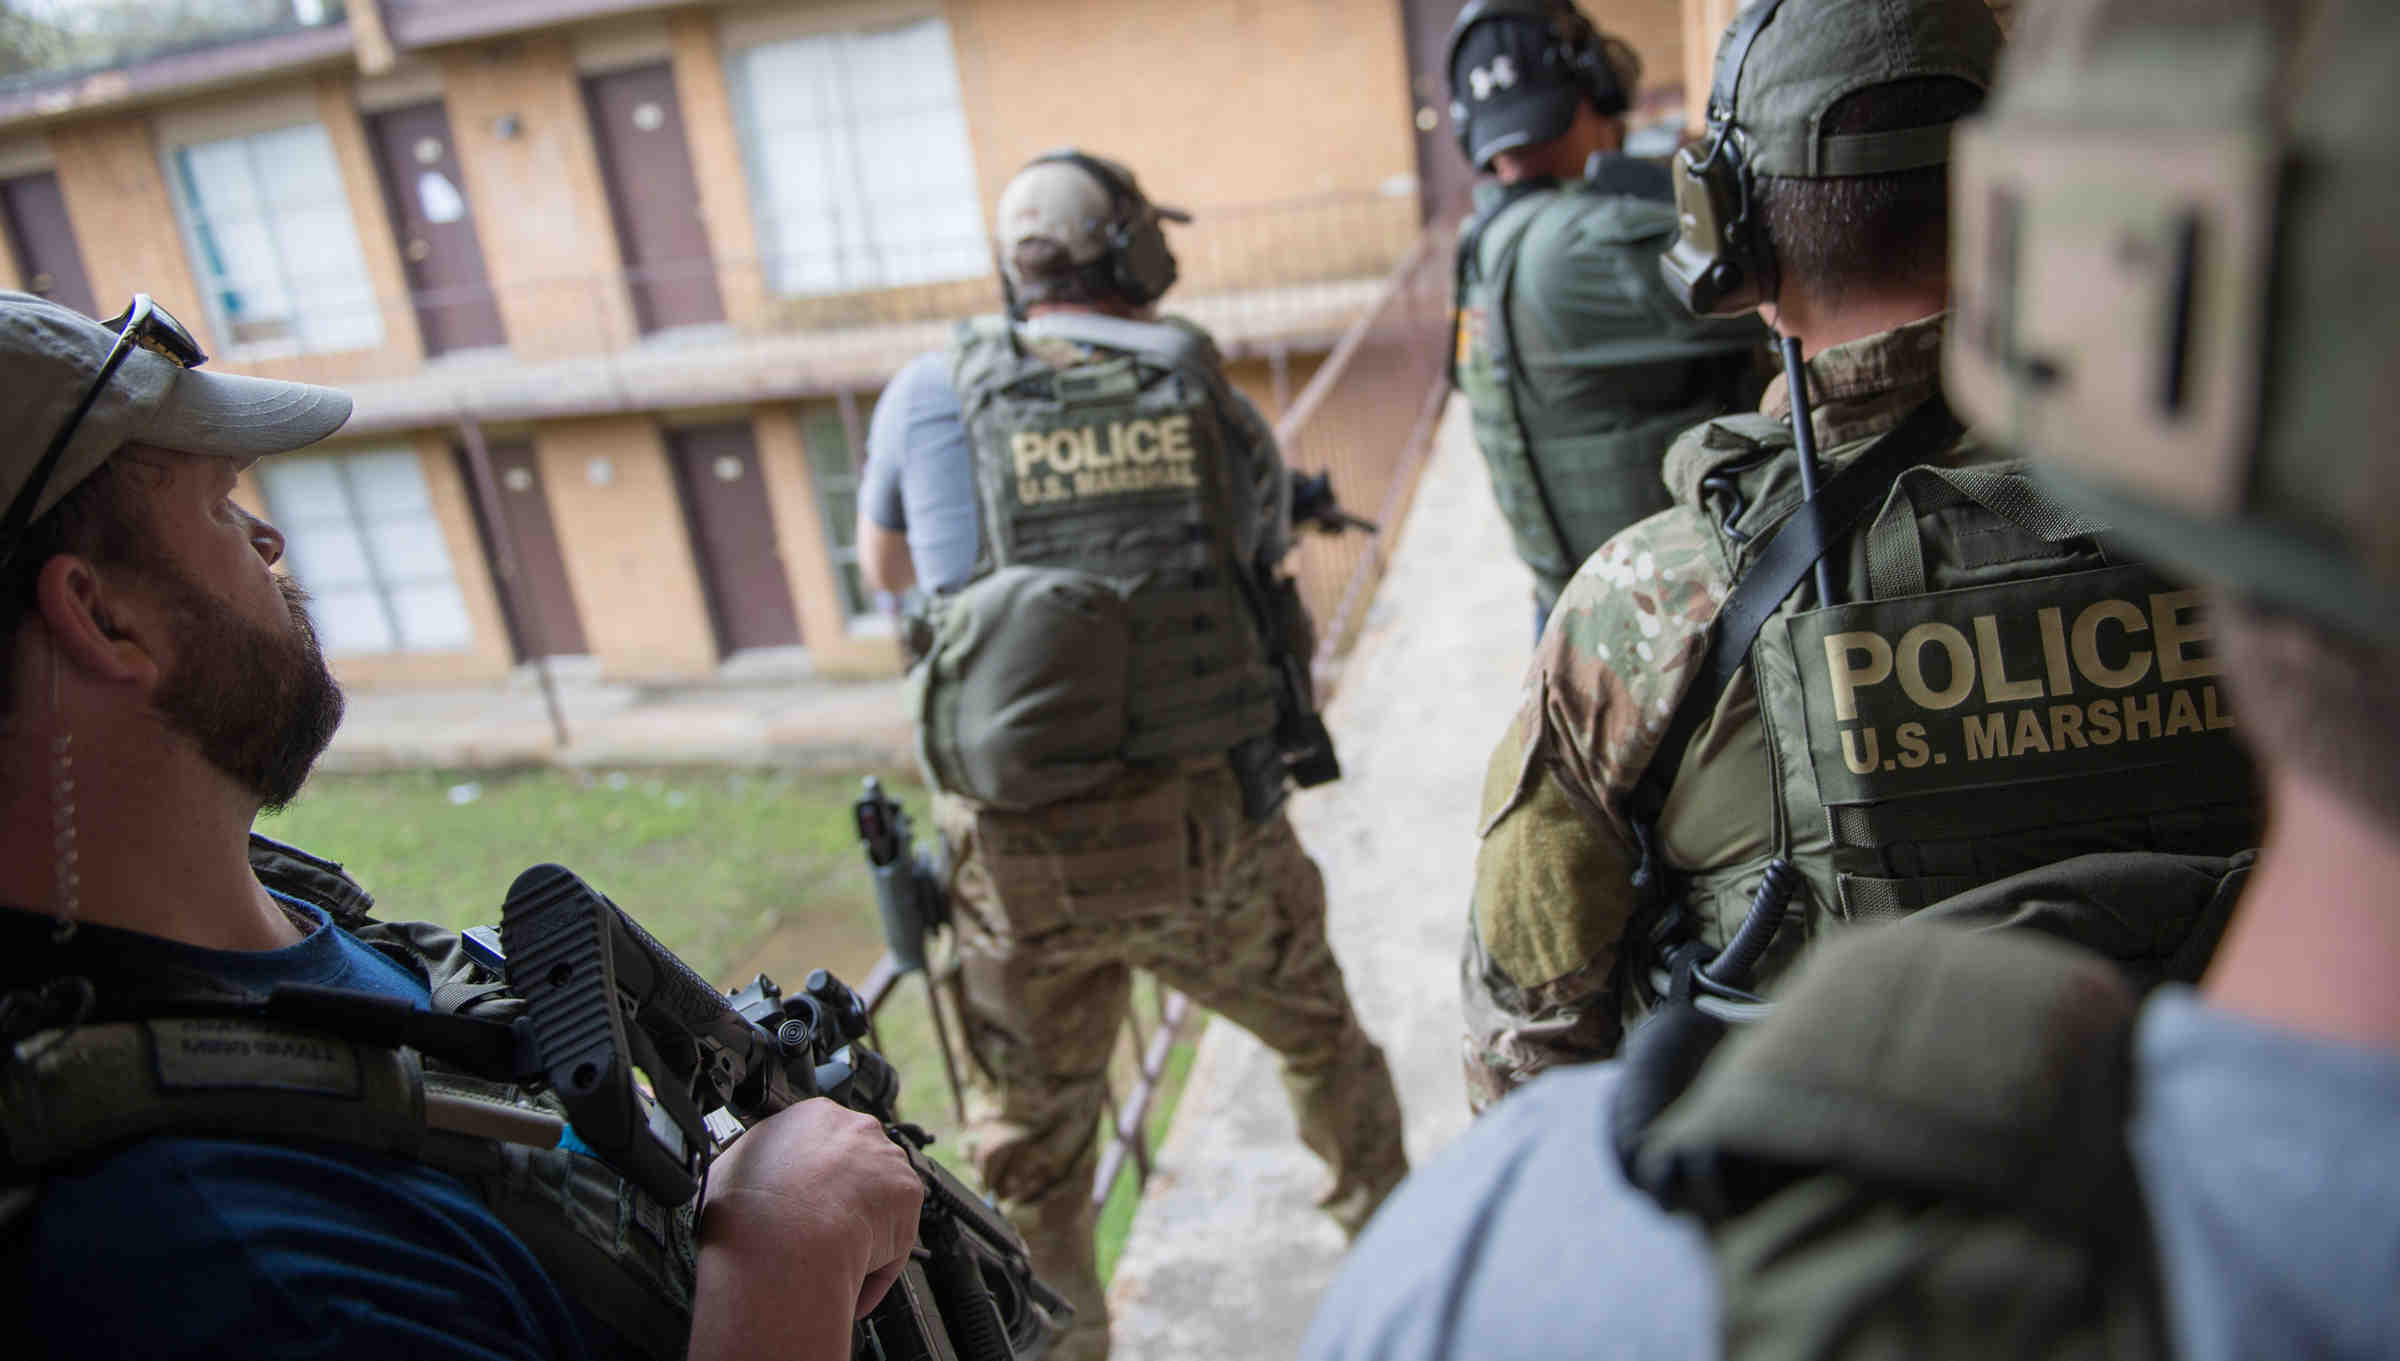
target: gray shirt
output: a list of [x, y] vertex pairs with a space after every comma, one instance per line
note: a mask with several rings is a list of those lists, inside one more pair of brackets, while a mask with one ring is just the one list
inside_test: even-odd
[[[957, 587], [972, 578], [979, 547], [980, 521], [971, 447], [959, 396], [951, 383], [951, 354], [941, 351], [920, 355], [901, 369], [879, 397], [869, 426], [867, 462], [860, 488], [861, 508], [871, 522], [891, 532], [905, 531], [918, 585], [931, 592]], [[1239, 466], [1232, 470], [1237, 485], [1248, 484], [1250, 517], [1236, 529], [1236, 544], [1250, 562], [1279, 561], [1290, 545], [1289, 484], [1271, 427], [1257, 408], [1228, 382], [1220, 387], [1229, 450]], [[1068, 332], [1075, 324], [1070, 316], [1056, 316], [1027, 322], [1029, 332]]]
[[[2136, 1110], [2129, 1138], [2158, 1241], [2176, 1355], [2201, 1361], [2249, 1357], [2376, 1358], [2400, 1357], [2400, 1198], [2400, 1058], [2288, 1032], [2206, 1006], [2186, 989], [2164, 988], [2146, 1005], [2136, 1038]], [[1417, 1170], [1370, 1223], [1323, 1300], [1301, 1355], [1308, 1361], [1428, 1361], [1432, 1358], [1699, 1358], [1718, 1354], [1717, 1300], [1707, 1242], [1694, 1221], [1665, 1214], [1621, 1177], [1604, 1125], [1619, 1073], [1614, 1063], [1555, 1070], [1498, 1102], [1435, 1161]]]

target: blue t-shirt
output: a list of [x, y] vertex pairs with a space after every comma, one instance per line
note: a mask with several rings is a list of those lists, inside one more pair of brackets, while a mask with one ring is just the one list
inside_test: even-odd
[[[22, 1237], [10, 1244], [0, 1285], [0, 1316], [10, 1320], [9, 1354], [94, 1361], [240, 1355], [356, 1361], [458, 1361], [581, 1355], [584, 1342], [569, 1308], [527, 1248], [459, 1180], [422, 1164], [340, 1145], [161, 1136], [47, 1180]], [[317, 928], [293, 947], [263, 952], [223, 952], [119, 932], [129, 968], [147, 957], [163, 968], [204, 969], [250, 990], [297, 982], [428, 1001], [426, 982], [327, 922], [322, 911], [285, 900], [314, 918]]]
[[912, 360], [897, 373], [877, 400], [868, 432], [868, 458], [860, 489], [861, 505], [869, 520], [888, 531], [905, 530], [918, 586], [930, 592], [962, 585], [972, 577], [979, 547], [979, 517], [971, 447], [946, 352], [930, 352]]

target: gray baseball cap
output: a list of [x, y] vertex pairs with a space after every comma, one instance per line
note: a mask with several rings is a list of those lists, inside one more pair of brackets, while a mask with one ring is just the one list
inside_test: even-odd
[[1108, 251], [1112, 225], [1133, 225], [1145, 211], [1164, 221], [1190, 222], [1190, 214], [1182, 209], [1150, 203], [1130, 170], [1113, 160], [1068, 149], [1046, 153], [1019, 172], [1004, 189], [997, 207], [998, 244], [1003, 262], [1012, 262], [1017, 245], [1036, 238], [1057, 242], [1078, 266], [1097, 260]]
[[[138, 345], [132, 348], [93, 402], [32, 508], [37, 518], [128, 443], [248, 461], [312, 444], [334, 433], [349, 417], [353, 404], [347, 393], [316, 386], [183, 367]], [[0, 428], [9, 432], [0, 455], [0, 505], [13, 501], [34, 472], [54, 435], [65, 426], [118, 339], [116, 333], [77, 312], [32, 294], [0, 291]]]
[[1735, 40], [1749, 14], [1738, 16], [1718, 49], [1719, 85], [1727, 62], [1741, 63], [1734, 115], [1748, 141], [1747, 163], [1758, 175], [1817, 178], [1891, 173], [1945, 163], [1948, 157], [1951, 124], [1866, 134], [1829, 135], [1821, 128], [1833, 105], [1851, 94], [1898, 81], [1929, 77], [1953, 77], [1987, 90], [1994, 76], [2003, 37], [1987, 0], [1782, 0], [1748, 46]]

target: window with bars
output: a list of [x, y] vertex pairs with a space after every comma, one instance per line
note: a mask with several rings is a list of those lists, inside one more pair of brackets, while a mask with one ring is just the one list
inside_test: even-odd
[[302, 123], [261, 133], [178, 145], [169, 152], [171, 174], [190, 249], [215, 329], [231, 352], [246, 357], [373, 348], [385, 334], [344, 183], [323, 125]]
[[861, 469], [837, 402], [816, 402], [805, 405], [800, 411], [800, 431], [811, 477], [825, 524], [825, 537], [834, 566], [845, 612], [852, 619], [877, 615], [879, 599], [864, 583], [856, 540], [856, 520]]
[[464, 650], [474, 633], [416, 453], [402, 450], [327, 456], [283, 456], [256, 464], [270, 519], [285, 536], [287, 565], [312, 597], [311, 614], [328, 655]]
[[978, 277], [992, 268], [948, 26], [938, 17], [893, 26], [828, 33], [754, 45], [736, 53], [732, 64], [737, 115], [742, 122], [760, 244], [770, 285], [785, 296], [844, 293]]

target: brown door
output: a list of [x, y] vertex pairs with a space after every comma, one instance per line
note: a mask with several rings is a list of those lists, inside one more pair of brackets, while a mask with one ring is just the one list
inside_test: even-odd
[[483, 255], [468, 206], [446, 111], [438, 100], [372, 115], [367, 121], [382, 178], [385, 198], [427, 354], [505, 344], [502, 322], [487, 280]]
[[1402, 0], [1410, 78], [1411, 106], [1407, 114], [1414, 119], [1421, 207], [1426, 222], [1454, 220], [1468, 212], [1473, 173], [1457, 143], [1457, 134], [1450, 118], [1447, 74], [1443, 66], [1449, 29], [1464, 0]]
[[745, 423], [676, 429], [667, 436], [687, 521], [721, 653], [799, 643], [801, 633], [776, 539], [751, 428]]
[[55, 174], [45, 171], [0, 182], [0, 214], [5, 216], [8, 235], [15, 245], [23, 288], [96, 318], [99, 314]]
[[662, 64], [586, 77], [584, 90], [637, 319], [641, 331], [721, 321], [724, 314], [714, 275], [714, 264], [701, 218], [698, 190], [670, 68]]
[[[518, 576], [514, 583], [502, 583], [499, 593], [517, 658], [583, 655], [589, 650], [569, 582], [531, 443], [502, 441], [488, 445], [502, 511], [510, 535]], [[499, 558], [480, 498], [475, 498], [478, 528], [484, 536], [487, 560], [497, 564]], [[457, 451], [463, 470], [468, 456]]]

